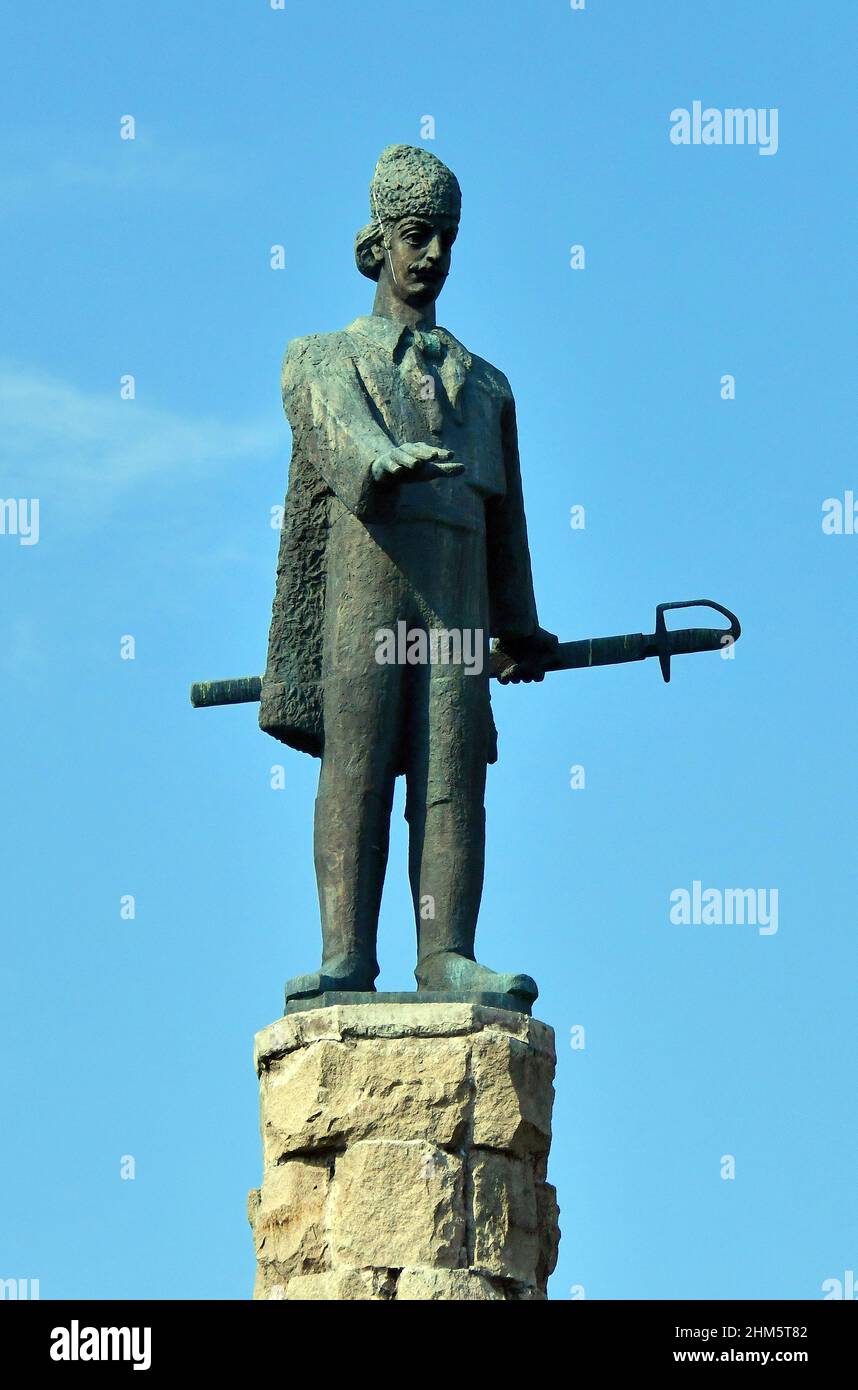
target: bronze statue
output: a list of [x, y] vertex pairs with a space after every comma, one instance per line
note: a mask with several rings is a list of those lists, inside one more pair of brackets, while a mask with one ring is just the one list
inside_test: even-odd
[[[505, 377], [436, 325], [435, 305], [449, 272], [462, 198], [454, 174], [424, 148], [389, 147], [378, 161], [369, 192], [373, 221], [355, 238], [358, 269], [378, 283], [372, 313], [339, 332], [294, 340], [286, 352], [281, 383], [294, 443], [260, 720], [267, 733], [322, 757], [315, 817], [315, 862], [322, 920], [323, 958], [319, 972], [290, 981], [286, 999], [334, 991], [371, 991], [378, 972], [375, 945], [395, 776], [406, 776], [410, 878], [417, 929], [419, 990], [514, 994], [531, 1004], [537, 987], [526, 975], [499, 975], [474, 960], [474, 938], [483, 880], [485, 766], [497, 757], [489, 699], [488, 638], [492, 634], [518, 662], [521, 679], [541, 678], [543, 658], [558, 644], [537, 622], [521, 490], [513, 397]], [[480, 672], [462, 660], [380, 663], [378, 631], [396, 631], [404, 621], [408, 632], [468, 634], [472, 645], [487, 648]]]
[[474, 946], [484, 867], [486, 766], [498, 757], [489, 696], [490, 673], [507, 682], [542, 680], [546, 670], [659, 656], [667, 678], [671, 653], [711, 648], [740, 630], [730, 612], [731, 629], [667, 633], [661, 609], [655, 634], [564, 644], [538, 624], [522, 495], [514, 399], [506, 376], [436, 324], [436, 302], [448, 275], [462, 207], [459, 185], [451, 171], [426, 149], [394, 144], [381, 154], [370, 187], [371, 222], [355, 238], [358, 270], [377, 283], [373, 312], [338, 332], [295, 339], [287, 346], [282, 375], [283, 403], [294, 436], [266, 671], [261, 680], [195, 687], [194, 703], [213, 704], [261, 697], [260, 726], [278, 740], [321, 758], [313, 844], [324, 942], [320, 968], [287, 982], [287, 1005], [336, 993], [372, 992], [378, 972], [376, 941], [395, 777], [406, 776], [410, 879], [416, 926], [418, 995], [486, 996], [528, 1013], [538, 990], [529, 975], [496, 973], [476, 961]]

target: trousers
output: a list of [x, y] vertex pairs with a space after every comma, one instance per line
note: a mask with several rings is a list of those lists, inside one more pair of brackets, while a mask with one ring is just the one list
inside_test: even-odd
[[[325, 738], [314, 818], [314, 854], [323, 936], [323, 970], [334, 963], [377, 977], [376, 932], [388, 855], [390, 819], [396, 776], [404, 772], [409, 840], [408, 868], [417, 934], [418, 962], [439, 951], [454, 951], [473, 959], [475, 930], [483, 882], [485, 847], [485, 786], [491, 724], [488, 679], [489, 616], [485, 533], [423, 520], [369, 526], [344, 509], [331, 526], [328, 542], [323, 661]], [[380, 633], [395, 632], [402, 621], [413, 631], [469, 633], [482, 659], [480, 672], [460, 661], [384, 664], [378, 661]]]

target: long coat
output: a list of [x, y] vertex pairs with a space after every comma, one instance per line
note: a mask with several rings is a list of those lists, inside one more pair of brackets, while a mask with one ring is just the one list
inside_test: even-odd
[[[262, 729], [290, 746], [320, 757], [324, 746], [324, 688], [322, 654], [328, 538], [332, 521], [345, 507], [368, 526], [418, 516], [443, 517], [463, 484], [447, 479], [382, 488], [372, 479], [372, 462], [382, 453], [404, 442], [433, 442], [450, 449], [465, 465], [469, 504], [478, 498], [479, 524], [485, 526], [491, 636], [527, 636], [537, 624], [522, 494], [514, 399], [505, 375], [467, 350], [440, 327], [428, 336], [441, 360], [436, 374], [445, 410], [429, 416], [406, 370], [408, 347], [415, 371], [428, 370], [419, 353], [421, 336], [390, 320], [375, 316], [359, 319], [340, 332], [296, 338], [287, 346], [282, 373], [283, 405], [294, 436], [280, 547], [266, 671], [263, 681], [259, 720]], [[496, 761], [496, 735], [492, 724], [488, 761]]]

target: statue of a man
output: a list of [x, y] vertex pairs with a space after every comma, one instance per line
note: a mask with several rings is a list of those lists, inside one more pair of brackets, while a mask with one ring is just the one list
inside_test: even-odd
[[[381, 154], [370, 186], [371, 222], [355, 238], [357, 268], [378, 283], [372, 316], [358, 318], [343, 331], [294, 339], [287, 348], [282, 375], [283, 402], [294, 436], [260, 720], [261, 728], [287, 744], [321, 757], [314, 846], [324, 953], [319, 971], [288, 981], [287, 1001], [334, 991], [372, 991], [377, 974], [376, 941], [395, 777], [405, 775], [410, 879], [417, 931], [419, 992], [502, 993], [529, 1007], [538, 992], [530, 976], [494, 973], [474, 959], [474, 940], [484, 872], [486, 766], [498, 756], [489, 696], [488, 639], [493, 635], [513, 661], [512, 679], [539, 680], [557, 639], [538, 625], [524, 515], [513, 396], [505, 376], [436, 325], [435, 304], [448, 274], [462, 206], [460, 188], [452, 172], [427, 150], [394, 144]], [[393, 633], [398, 660], [381, 651]]]

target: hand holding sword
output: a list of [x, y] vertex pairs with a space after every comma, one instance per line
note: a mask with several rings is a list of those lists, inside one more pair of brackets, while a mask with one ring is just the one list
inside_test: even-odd
[[[490, 675], [502, 684], [541, 681], [547, 672], [635, 662], [657, 656], [664, 681], [670, 682], [672, 657], [704, 651], [720, 650], [740, 639], [741, 628], [738, 618], [729, 609], [711, 600], [698, 599], [657, 605], [654, 632], [592, 638], [562, 643], [552, 634], [540, 628], [526, 638], [499, 639], [494, 642], [490, 656]], [[196, 708], [260, 701], [262, 678], [255, 676], [225, 680], [193, 683], [190, 694], [192, 705]], [[672, 631], [667, 629], [664, 616], [666, 611], [692, 607], [708, 607], [721, 614], [731, 624], [726, 628], [688, 628]]]

